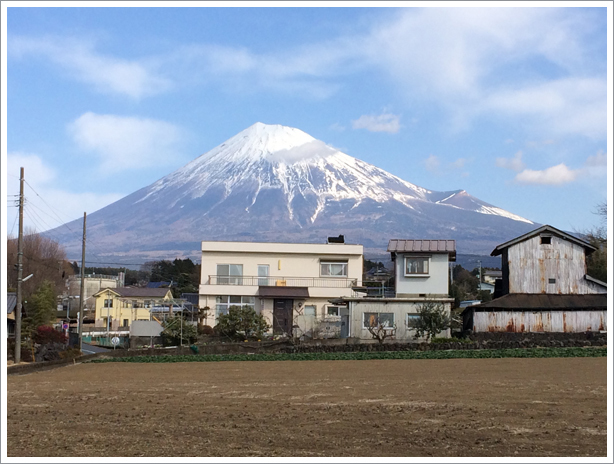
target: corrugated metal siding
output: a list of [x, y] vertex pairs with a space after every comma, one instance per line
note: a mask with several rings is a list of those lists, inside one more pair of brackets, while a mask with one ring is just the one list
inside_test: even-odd
[[[597, 293], [595, 286], [589, 284], [584, 278], [586, 272], [584, 248], [572, 242], [553, 236], [551, 245], [541, 245], [539, 235], [509, 247], [507, 254], [507, 262], [509, 266], [509, 293], [541, 293], [580, 294]], [[553, 285], [548, 282], [550, 278], [557, 279]]]
[[473, 318], [473, 332], [565, 332], [569, 333], [607, 330], [607, 311], [602, 311], [544, 311], [540, 312], [526, 311], [509, 311], [475, 312]]

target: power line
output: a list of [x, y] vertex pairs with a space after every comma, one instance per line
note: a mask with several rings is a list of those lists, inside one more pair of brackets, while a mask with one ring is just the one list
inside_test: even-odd
[[46, 205], [49, 207], [52, 212], [56, 213], [56, 215], [57, 219], [72, 232], [75, 232], [69, 227], [68, 227], [66, 223], [59, 215], [55, 210], [55, 209], [48, 204], [28, 182], [24, 179], [24, 181], [34, 192], [41, 200]]

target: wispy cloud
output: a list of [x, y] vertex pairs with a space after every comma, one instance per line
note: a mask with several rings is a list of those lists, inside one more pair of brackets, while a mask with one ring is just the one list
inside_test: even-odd
[[562, 185], [570, 183], [580, 179], [592, 179], [600, 177], [605, 177], [607, 174], [607, 157], [605, 153], [600, 152], [595, 155], [589, 156], [582, 167], [578, 169], [572, 169], [563, 163], [541, 170], [525, 169], [518, 173], [514, 179], [517, 183], [524, 184], [551, 185]]
[[101, 162], [101, 172], [110, 173], [137, 167], [144, 168], [162, 164], [170, 164], [178, 152], [184, 134], [180, 128], [167, 122], [152, 119], [111, 115], [102, 115], [89, 112], [81, 116], [69, 125], [68, 129], [74, 140], [81, 149], [98, 155]]
[[84, 40], [53, 37], [38, 38], [26, 37], [11, 37], [9, 43], [8, 50], [11, 56], [17, 58], [32, 56], [42, 56], [61, 68], [68, 77], [89, 84], [93, 84], [98, 91], [105, 93], [114, 93], [131, 97], [137, 99], [165, 91], [171, 87], [171, 82], [156, 71], [156, 66], [144, 59], [140, 60], [130, 60], [100, 53], [95, 50], [94, 44]]
[[[25, 176], [27, 183], [25, 188], [26, 204], [24, 216], [24, 225], [39, 232], [53, 228], [82, 216], [84, 212], [93, 212], [111, 203], [120, 199], [123, 195], [115, 193], [98, 194], [89, 192], [72, 192], [60, 187], [64, 184], [57, 170], [43, 161], [39, 155], [26, 153], [13, 152], [7, 154], [7, 170], [14, 175], [7, 176], [7, 193], [10, 195], [19, 193], [19, 181], [18, 176], [20, 167], [24, 168]], [[8, 233], [11, 234], [11, 228], [17, 214], [16, 209], [9, 208], [8, 215]]]
[[512, 170], [518, 172], [522, 171], [526, 166], [522, 159], [522, 155], [523, 155], [522, 151], [518, 151], [512, 158], [506, 158], [500, 157], [496, 158], [496, 165], [499, 167]]
[[437, 156], [432, 154], [423, 161], [426, 170], [438, 175], [445, 174], [454, 173], [455, 175], [459, 175], [466, 178], [469, 174], [468, 172], [461, 172], [467, 165], [473, 162], [473, 158], [459, 158], [451, 162], [443, 163], [441, 159]]
[[543, 170], [536, 170], [526, 169], [516, 175], [515, 179], [517, 183], [526, 184], [557, 185], [567, 184], [574, 181], [578, 176], [578, 172], [570, 169], [563, 163]]
[[439, 173], [440, 171], [441, 162], [439, 158], [431, 153], [427, 159], [423, 161], [423, 163], [428, 171], [435, 173]]
[[379, 132], [398, 133], [400, 129], [400, 115], [396, 115], [389, 113], [383, 113], [379, 115], [363, 115], [356, 120], [352, 120], [352, 129], [365, 129], [371, 132]]

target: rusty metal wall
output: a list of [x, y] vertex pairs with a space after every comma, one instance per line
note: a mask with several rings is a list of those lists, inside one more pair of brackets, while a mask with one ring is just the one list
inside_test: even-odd
[[607, 331], [607, 314], [606, 310], [595, 311], [544, 311], [540, 312], [526, 311], [495, 311], [489, 312], [475, 311], [473, 319], [473, 332], [566, 332]]
[[[540, 244], [540, 237], [537, 236], [509, 247], [507, 257], [509, 269], [509, 293], [545, 293], [578, 294], [599, 293], [604, 291], [586, 281], [584, 277], [586, 272], [585, 257], [585, 251], [583, 247], [555, 236], [551, 238], [552, 244]], [[555, 283], [549, 283], [549, 279], [555, 279]]]

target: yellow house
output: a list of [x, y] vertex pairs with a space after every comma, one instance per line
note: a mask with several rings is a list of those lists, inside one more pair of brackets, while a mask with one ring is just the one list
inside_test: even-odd
[[131, 321], [138, 320], [150, 320], [150, 308], [172, 299], [172, 294], [170, 288], [149, 288], [127, 287], [120, 287], [118, 288], [106, 288], [101, 290], [93, 295], [96, 300], [96, 305], [95, 326], [100, 327], [106, 327], [108, 323], [111, 329], [116, 330], [120, 327], [129, 327]]

